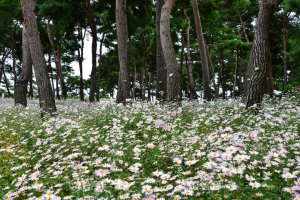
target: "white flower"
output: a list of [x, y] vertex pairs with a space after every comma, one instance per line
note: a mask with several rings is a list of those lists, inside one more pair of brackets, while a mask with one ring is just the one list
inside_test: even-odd
[[145, 146], [151, 149], [152, 149], [156, 146], [152, 143], [149, 143]]
[[179, 165], [183, 162], [182, 161], [180, 158], [176, 157], [177, 158], [173, 158], [173, 162], [178, 165]]
[[183, 191], [182, 194], [186, 196], [192, 196], [194, 192], [192, 191], [194, 190], [189, 190], [187, 189]]
[[199, 161], [195, 160], [189, 160], [185, 162], [185, 165], [190, 166], [195, 164]]
[[249, 185], [253, 188], [260, 188], [261, 186], [261, 184], [256, 181], [254, 182], [250, 182]]
[[289, 173], [286, 173], [282, 174], [282, 178], [287, 179], [291, 179], [297, 177], [295, 175], [288, 172]]

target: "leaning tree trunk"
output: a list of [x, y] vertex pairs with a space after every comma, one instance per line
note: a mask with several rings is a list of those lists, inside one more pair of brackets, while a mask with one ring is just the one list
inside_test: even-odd
[[156, 58], [157, 78], [157, 86], [156, 99], [160, 101], [164, 101], [166, 97], [166, 66], [165, 64], [163, 52], [161, 44], [160, 32], [161, 28], [160, 24], [161, 12], [163, 4], [163, 0], [157, 0], [156, 3]]
[[190, 27], [191, 27], [190, 23], [190, 19], [187, 14], [187, 12], [185, 9], [184, 13], [186, 17], [188, 25], [186, 29], [186, 39], [187, 57], [188, 72], [189, 80], [189, 85], [190, 97], [189, 95], [190, 100], [193, 100], [197, 98], [196, 90], [195, 87], [195, 83], [193, 75], [193, 67], [191, 59], [190, 42]]
[[116, 0], [116, 22], [117, 32], [118, 50], [119, 64], [120, 66], [118, 82], [118, 89], [116, 102], [125, 104], [127, 98], [130, 98], [130, 82], [129, 78], [128, 59], [128, 47], [127, 43], [128, 35], [127, 18], [126, 9], [126, 0]]
[[259, 11], [255, 29], [254, 44], [252, 48], [249, 62], [248, 66], [248, 70], [252, 71], [253, 76], [247, 78], [250, 79], [246, 94], [246, 107], [247, 109], [255, 105], [259, 107], [262, 101], [264, 92], [264, 83], [268, 74], [268, 68], [270, 60], [270, 53], [269, 38], [268, 34], [270, 22], [274, 11], [279, 2], [278, 0], [259, 0]]
[[39, 99], [41, 110], [42, 118], [45, 112], [51, 115], [55, 114], [56, 111], [55, 100], [52, 92], [50, 80], [47, 71], [46, 64], [44, 58], [40, 36], [37, 26], [36, 16], [34, 12], [36, 1], [32, 0], [21, 0], [22, 11], [23, 11], [24, 22], [27, 33], [29, 45], [30, 53], [33, 63], [38, 89]]
[[16, 82], [15, 91], [15, 95], [14, 93], [15, 99], [15, 105], [21, 105], [25, 107], [27, 106], [27, 92], [28, 82], [31, 80], [32, 76], [32, 61], [30, 53], [29, 45], [27, 36], [26, 29], [27, 28], [23, 27], [22, 38], [22, 70]]
[[166, 98], [167, 102], [180, 101], [180, 78], [178, 72], [178, 65], [174, 48], [172, 41], [170, 27], [170, 17], [171, 11], [174, 5], [174, 0], [166, 0], [162, 8], [161, 15], [160, 27], [161, 29], [160, 31], [161, 43], [162, 48], [167, 71], [167, 94]]
[[198, 42], [200, 50], [200, 54], [202, 69], [202, 76], [204, 95], [204, 99], [208, 101], [212, 100], [211, 99], [210, 77], [209, 67], [208, 63], [208, 59], [206, 50], [206, 46], [201, 23], [200, 14], [199, 12], [197, 0], [192, 0], [192, 5], [194, 17], [196, 31], [197, 37]]
[[91, 79], [89, 96], [89, 100], [90, 102], [94, 102], [95, 100], [95, 95], [97, 87], [97, 30], [94, 13], [91, 7], [90, 0], [85, 0], [85, 7], [86, 17], [89, 25], [91, 29], [92, 39], [92, 64]]

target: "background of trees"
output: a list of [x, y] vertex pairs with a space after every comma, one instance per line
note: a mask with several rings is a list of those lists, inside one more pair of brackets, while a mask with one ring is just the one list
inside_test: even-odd
[[[159, 16], [163, 4], [169, 1], [133, 0], [120, 2], [124, 7], [127, 20], [127, 25], [122, 22], [118, 22], [127, 27], [127, 40], [121, 50], [127, 47], [127, 61], [123, 64], [119, 62], [118, 43], [116, 20], [116, 1], [106, 0], [38, 0], [35, 8], [39, 32], [52, 89], [57, 99], [71, 97], [77, 97], [84, 101], [84, 89], [86, 100], [94, 101], [104, 97], [112, 96], [115, 91], [123, 85], [121, 80], [118, 86], [119, 66], [127, 65], [129, 76], [129, 86], [124, 87], [126, 98], [139, 98], [145, 100], [151, 100], [156, 94], [159, 100], [169, 99], [166, 95], [166, 81], [171, 72], [168, 74], [159, 44], [158, 31], [158, 25], [162, 26]], [[175, 0], [170, 19], [170, 32], [177, 62], [176, 70], [178, 74], [175, 83], [180, 86], [179, 96], [174, 99], [195, 98], [195, 90], [198, 97], [203, 98], [203, 77], [202, 56], [205, 47], [208, 71], [211, 98], [225, 98], [242, 96], [246, 89], [249, 57], [254, 38], [254, 22], [257, 18], [259, 9], [259, 0], [233, 0], [229, 1], [211, 0], [186, 1], [181, 0]], [[270, 62], [267, 81], [263, 84], [264, 92], [273, 95], [273, 89], [287, 92], [300, 83], [300, 3], [296, 0], [284, 0], [278, 7], [274, 8], [274, 12], [269, 28]], [[0, 0], [0, 93], [4, 92], [8, 95], [12, 95], [23, 65], [22, 56], [22, 39], [23, 19], [20, 1], [16, 0]], [[84, 57], [83, 51], [85, 39], [88, 35], [93, 42], [93, 59], [91, 76], [89, 80], [83, 80], [82, 75], [74, 76], [70, 64], [76, 61], [81, 72], [87, 69], [82, 64]], [[195, 3], [198, 3], [205, 46], [198, 41], [195, 23]], [[28, 97], [37, 96], [36, 78], [28, 81]], [[124, 102], [124, 98], [118, 98], [118, 102]], [[121, 15], [122, 20], [126, 19]], [[102, 53], [105, 47], [106, 51]]]

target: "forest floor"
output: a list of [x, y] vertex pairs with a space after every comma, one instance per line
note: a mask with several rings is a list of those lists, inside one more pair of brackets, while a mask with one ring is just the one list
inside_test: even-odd
[[13, 100], [0, 100], [0, 199], [145, 199], [294, 199], [300, 199], [300, 98], [288, 96], [278, 100], [266, 100], [261, 111], [246, 111], [241, 101], [216, 101], [209, 103], [183, 102], [181, 106], [133, 103], [125, 107], [108, 101], [92, 104], [71, 100], [57, 102], [58, 114], [56, 118], [41, 120], [37, 102], [31, 102], [28, 108], [13, 108]]

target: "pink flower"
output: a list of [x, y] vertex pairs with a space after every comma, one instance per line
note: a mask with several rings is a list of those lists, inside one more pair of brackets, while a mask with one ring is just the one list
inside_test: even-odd
[[99, 169], [95, 171], [95, 174], [101, 178], [102, 178], [109, 174], [111, 172], [109, 170], [105, 169]]
[[155, 121], [155, 127], [158, 128], [163, 128], [165, 123], [163, 120], [159, 119]]

